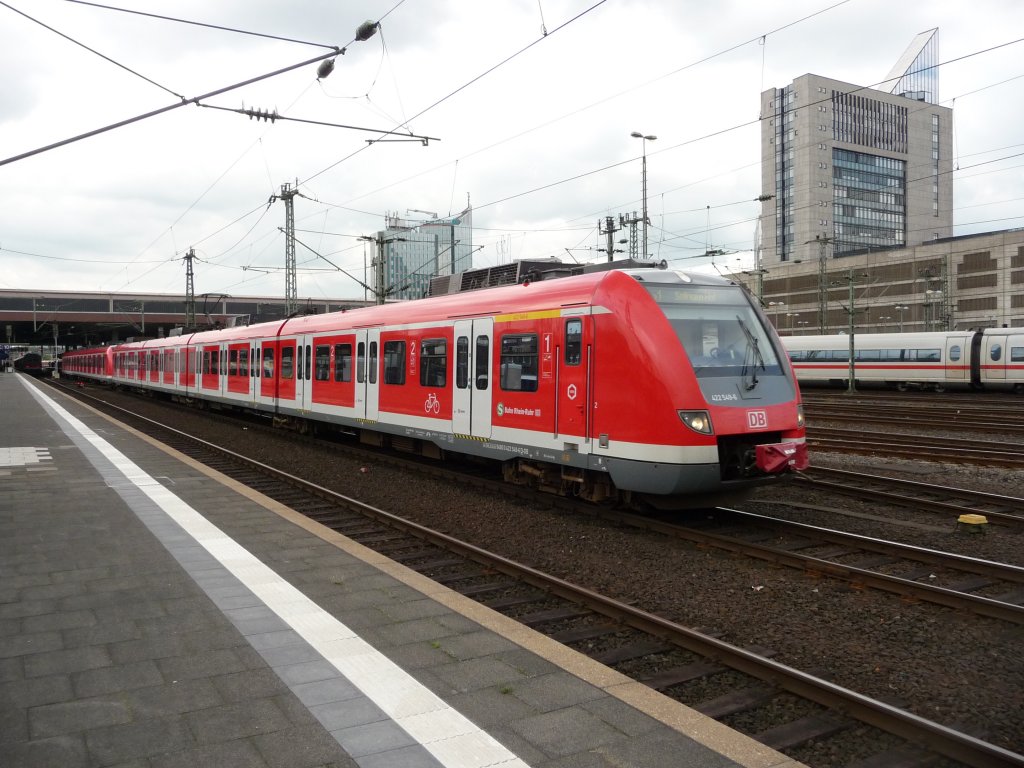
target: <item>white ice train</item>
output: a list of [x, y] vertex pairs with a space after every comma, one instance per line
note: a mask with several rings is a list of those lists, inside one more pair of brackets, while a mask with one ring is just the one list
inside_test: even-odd
[[[970, 330], [943, 332], [854, 334], [854, 374], [857, 384], [871, 384], [904, 390], [914, 388], [942, 391], [947, 389], [1004, 390], [1024, 393], [1024, 328], [990, 328], [982, 330]], [[808, 385], [846, 386], [849, 378], [849, 336], [845, 334], [829, 335], [802, 335], [782, 337], [799, 382]]]

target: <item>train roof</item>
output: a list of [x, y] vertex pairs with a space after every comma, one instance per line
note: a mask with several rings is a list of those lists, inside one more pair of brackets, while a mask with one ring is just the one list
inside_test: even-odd
[[643, 290], [640, 284], [726, 286], [738, 284], [721, 276], [658, 268], [610, 270], [503, 286], [314, 315], [308, 315], [256, 324], [130, 342], [113, 348], [151, 349], [188, 344], [192, 345], [324, 332], [338, 328], [340, 317], [345, 317], [344, 327], [357, 328], [512, 314], [591, 304], [618, 305]]
[[340, 317], [344, 316], [346, 327], [360, 328], [489, 316], [547, 310], [557, 307], [577, 306], [608, 301], [617, 295], [632, 293], [641, 283], [691, 285], [733, 285], [733, 281], [718, 276], [663, 269], [631, 269], [606, 271], [517, 284], [315, 315], [307, 315], [248, 326], [235, 327], [133, 343], [133, 348], [157, 348], [169, 345], [210, 343], [323, 332], [336, 329]]

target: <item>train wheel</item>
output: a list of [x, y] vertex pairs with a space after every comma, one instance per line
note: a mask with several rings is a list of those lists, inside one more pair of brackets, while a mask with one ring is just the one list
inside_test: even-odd
[[900, 382], [896, 384], [896, 389], [900, 392], [904, 392], [908, 391], [909, 387], [906, 382]]
[[933, 388], [934, 392], [938, 393], [942, 393], [946, 391], [945, 385], [941, 383], [936, 383]]

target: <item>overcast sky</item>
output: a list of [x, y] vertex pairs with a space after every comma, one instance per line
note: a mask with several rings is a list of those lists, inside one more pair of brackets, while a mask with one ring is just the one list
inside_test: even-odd
[[[955, 235], [1024, 226], [1024, 3], [1017, 0], [932, 0], [923, 4], [879, 0], [485, 0], [334, 0], [112, 0], [108, 7], [62, 0], [0, 0], [2, 88], [0, 110], [0, 204], [0, 288], [184, 293], [186, 252], [195, 248], [195, 293], [284, 296], [284, 204], [268, 202], [286, 183], [299, 186], [295, 203], [299, 297], [362, 297], [363, 289], [336, 266], [362, 279], [365, 243], [356, 238], [382, 230], [387, 212], [414, 219], [457, 212], [472, 202], [477, 267], [524, 258], [603, 259], [597, 225], [603, 216], [642, 210], [641, 144], [630, 132], [657, 135], [647, 146], [650, 253], [680, 268], [706, 267], [708, 249], [727, 251], [717, 261], [728, 267], [753, 247], [760, 189], [759, 93], [810, 72], [867, 87], [881, 81], [918, 32], [940, 28], [940, 101], [954, 107]], [[192, 103], [187, 102], [346, 47], [330, 76], [318, 81], [315, 63]], [[296, 121], [259, 122], [233, 110], [271, 110]], [[127, 13], [125, 9], [251, 32], [258, 36]], [[391, 129], [430, 141], [366, 142]], [[355, 43], [356, 28], [365, 20], [381, 20], [377, 35]], [[79, 140], [70, 140], [129, 119], [134, 122]]]

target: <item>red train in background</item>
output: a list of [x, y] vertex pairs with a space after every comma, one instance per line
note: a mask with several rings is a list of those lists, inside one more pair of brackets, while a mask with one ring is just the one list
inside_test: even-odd
[[661, 269], [604, 271], [275, 322], [66, 352], [61, 374], [163, 393], [170, 397], [259, 412], [296, 429], [331, 427], [358, 435], [363, 442], [439, 457], [454, 452], [500, 461], [506, 480], [597, 501], [648, 502], [660, 507], [705, 506], [807, 466], [804, 421], [799, 391], [786, 353], [766, 318], [741, 286], [721, 278]]

